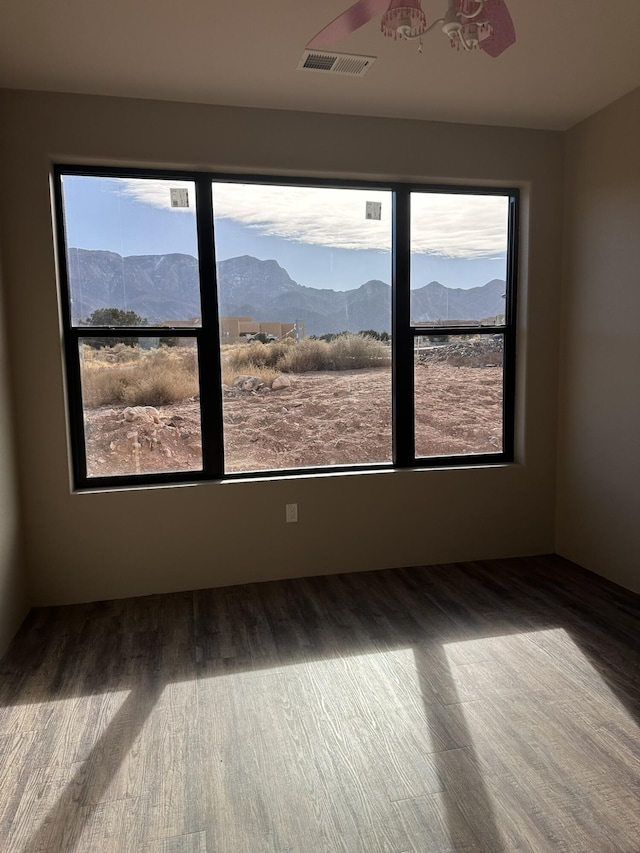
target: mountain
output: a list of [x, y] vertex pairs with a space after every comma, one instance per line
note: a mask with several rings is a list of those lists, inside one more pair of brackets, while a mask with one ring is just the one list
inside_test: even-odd
[[[220, 313], [224, 316], [249, 316], [259, 321], [305, 322], [307, 333], [319, 335], [331, 332], [371, 329], [390, 332], [391, 287], [382, 281], [370, 280], [354, 290], [340, 291], [307, 287], [296, 283], [275, 260], [259, 260], [250, 256], [241, 256], [219, 262], [217, 266]], [[154, 323], [200, 317], [200, 305], [197, 260], [189, 255], [177, 254], [122, 257], [116, 253], [96, 250], [69, 249], [68, 260], [73, 322], [78, 323], [98, 308], [114, 307], [132, 311]], [[465, 290], [448, 288], [437, 282], [431, 282], [412, 292], [412, 318], [414, 322], [481, 320], [504, 313], [504, 281], [494, 280], [483, 286]]]
[[433, 282], [411, 292], [411, 312], [414, 323], [447, 319], [451, 321], [480, 320], [505, 314], [505, 301], [503, 297], [506, 288], [504, 280], [495, 279], [482, 286], [469, 289], [456, 289], [448, 288], [437, 282]]
[[150, 255], [123, 257], [113, 252], [72, 248], [68, 252], [67, 260], [72, 304], [72, 319], [75, 324], [86, 318], [96, 309], [112, 307], [134, 312], [152, 322], [170, 319], [186, 319], [200, 316], [200, 300], [197, 262], [194, 257], [182, 254]]
[[275, 261], [261, 261], [248, 255], [223, 261], [218, 264], [218, 278], [220, 313], [225, 316], [250, 316], [257, 320], [289, 322], [301, 321], [305, 323], [307, 334], [322, 334], [346, 330], [376, 329], [390, 332], [391, 287], [380, 281], [370, 281], [355, 290], [339, 291], [306, 287], [295, 283]]

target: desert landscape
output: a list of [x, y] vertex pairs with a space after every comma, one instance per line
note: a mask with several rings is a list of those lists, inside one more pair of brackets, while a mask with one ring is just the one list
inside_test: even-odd
[[[266, 381], [246, 371], [225, 370], [223, 392], [225, 466], [227, 473], [391, 462], [391, 370], [388, 366], [278, 373], [266, 369]], [[502, 440], [502, 342], [485, 337], [476, 341], [417, 348], [415, 369], [416, 453], [421, 456], [499, 452]], [[93, 477], [131, 474], [199, 470], [203, 462], [198, 395], [167, 403], [156, 388], [156, 395], [131, 405], [85, 405], [85, 429], [88, 476]], [[116, 374], [132, 377], [134, 369], [125, 362], [110, 363], [93, 358], [94, 368], [112, 380]], [[172, 357], [180, 365], [194, 353], [163, 353], [165, 374]], [[261, 345], [243, 345], [245, 352]]]
[[[216, 274], [222, 345], [220, 381], [216, 365], [202, 365], [203, 381], [222, 386], [224, 474], [392, 463], [391, 318], [391, 285], [374, 278], [348, 290], [306, 286], [294, 280], [279, 262], [244, 254], [219, 261]], [[200, 419], [198, 333], [202, 319], [198, 259], [184, 254], [124, 256], [112, 251], [70, 248], [68, 262], [73, 322], [82, 328], [79, 350], [87, 477], [202, 471], [203, 440]], [[498, 452], [502, 449], [503, 335], [488, 332], [504, 323], [506, 281], [496, 278], [474, 287], [448, 287], [436, 281], [416, 282], [411, 291], [411, 320], [435, 329], [430, 335], [415, 338], [415, 450], [418, 458]], [[450, 337], [436, 332], [443, 324], [470, 328]], [[158, 326], [159, 337], [137, 336], [135, 330]], [[192, 330], [180, 338], [179, 328]]]

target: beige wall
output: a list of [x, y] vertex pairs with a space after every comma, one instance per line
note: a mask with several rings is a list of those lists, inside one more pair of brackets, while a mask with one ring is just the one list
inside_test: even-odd
[[[0, 97], [4, 149], [0, 219], [4, 246], [19, 438], [19, 467], [23, 485], [25, 537], [35, 603], [64, 602], [242, 582], [276, 577], [550, 552], [554, 547], [557, 331], [562, 203], [562, 135], [548, 132], [241, 109], [93, 97], [4, 92]], [[196, 167], [283, 174], [518, 183], [524, 190], [518, 381], [518, 464], [499, 468], [395, 472], [282, 479], [276, 482], [243, 482], [77, 495], [70, 494], [54, 256], [49, 195], [49, 165], [54, 161]], [[284, 504], [299, 503], [299, 524], [284, 524]]]
[[557, 551], [586, 567], [640, 592], [640, 88], [569, 131], [566, 140], [566, 176], [565, 271], [563, 313], [562, 377], [559, 401], [560, 420], [558, 480]]
[[[28, 608], [26, 583], [21, 557], [19, 519], [19, 505], [15, 467], [15, 453], [13, 437], [12, 411], [8, 383], [4, 304], [0, 299], [0, 658], [25, 616]], [[2, 271], [0, 265], [0, 297], [2, 293]]]

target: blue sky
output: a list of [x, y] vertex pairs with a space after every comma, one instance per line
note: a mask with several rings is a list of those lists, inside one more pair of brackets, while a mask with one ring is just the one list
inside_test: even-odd
[[[339, 290], [354, 289], [372, 278], [390, 282], [390, 194], [384, 191], [348, 190], [219, 184], [213, 189], [217, 260], [245, 254], [278, 261], [295, 281], [306, 286]], [[68, 247], [109, 250], [124, 256], [174, 253], [197, 254], [193, 185], [183, 182], [67, 176], [63, 177], [67, 239]], [[413, 195], [412, 202], [412, 287], [420, 287], [434, 279], [449, 287], [467, 288], [482, 285], [494, 278], [505, 279], [507, 202], [503, 197]], [[186, 188], [189, 200], [189, 208], [171, 208], [170, 189]], [[369, 222], [364, 215], [367, 201], [377, 201], [381, 207], [381, 220]]]

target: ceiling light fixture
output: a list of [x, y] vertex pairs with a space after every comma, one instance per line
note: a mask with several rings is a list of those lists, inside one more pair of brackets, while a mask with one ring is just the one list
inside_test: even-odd
[[427, 27], [426, 17], [422, 9], [420, 0], [359, 0], [320, 31], [307, 45], [308, 49], [325, 48], [346, 37], [378, 15], [382, 14], [380, 28], [384, 35], [395, 40], [419, 40], [422, 49], [422, 37], [438, 26], [449, 39], [452, 47], [468, 51], [479, 48], [493, 57], [497, 57], [516, 41], [514, 25], [504, 0], [447, 0], [447, 7], [443, 16], [435, 20]]
[[395, 39], [402, 38], [409, 40], [419, 38], [426, 29], [426, 17], [421, 7], [420, 0], [391, 0], [389, 7], [382, 17], [381, 22], [381, 30], [385, 36]]

